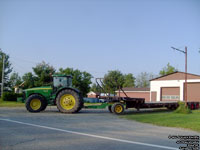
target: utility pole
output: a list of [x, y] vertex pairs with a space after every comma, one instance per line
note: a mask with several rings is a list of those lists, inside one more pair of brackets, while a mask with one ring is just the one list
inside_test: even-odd
[[181, 52], [185, 54], [185, 79], [184, 90], [184, 94], [185, 106], [187, 106], [187, 46], [185, 46], [185, 51], [172, 47], [171, 48], [177, 51]]
[[[4, 75], [5, 61], [5, 56], [2, 52], [2, 76], [1, 89], [1, 99], [3, 95], [4, 81]], [[0, 49], [1, 51], [1, 47]]]

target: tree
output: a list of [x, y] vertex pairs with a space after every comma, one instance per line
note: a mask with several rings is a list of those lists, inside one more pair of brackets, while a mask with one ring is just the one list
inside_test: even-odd
[[90, 84], [92, 83], [91, 81], [92, 75], [89, 73], [85, 71], [83, 71], [83, 72], [77, 69], [75, 70], [72, 68], [65, 68], [67, 69], [60, 68], [59, 71], [59, 73], [67, 75], [72, 75], [73, 78], [72, 81], [73, 86], [78, 89], [82, 92], [83, 96], [86, 96], [90, 89]]
[[137, 87], [141, 88], [146, 87], [150, 87], [150, 81], [149, 80], [153, 79], [154, 75], [150, 73], [145, 72], [141, 72], [137, 77], [136, 79], [136, 83]]
[[15, 72], [11, 74], [10, 79], [11, 88], [13, 88], [15, 86], [19, 86], [22, 82], [22, 80], [18, 73]]
[[133, 74], [129, 73], [130, 74], [125, 74], [124, 77], [125, 83], [124, 81], [123, 87], [135, 87], [135, 76], [134, 78]]
[[52, 80], [52, 75], [55, 73], [56, 69], [52, 66], [51, 66], [43, 61], [43, 62], [36, 65], [36, 67], [33, 67], [33, 70], [36, 76], [35, 85], [38, 86], [42, 86], [51, 82]]
[[178, 70], [174, 67], [169, 64], [171, 63], [168, 63], [167, 66], [162, 69], [159, 73], [161, 76], [167, 75], [177, 71]]
[[101, 92], [101, 88], [98, 86], [96, 85], [98, 84], [93, 83], [90, 89], [90, 91], [97, 92], [101, 93], [99, 92]]
[[9, 59], [9, 55], [8, 55], [5, 53], [0, 49], [0, 80], [2, 84], [2, 74], [3, 60], [3, 56], [4, 58], [4, 87], [10, 87], [9, 76], [9, 75], [12, 71], [11, 63], [10, 63]]
[[103, 80], [103, 82], [105, 86], [105, 88], [104, 86], [105, 90], [109, 92], [110, 93], [115, 93], [116, 90], [120, 88], [118, 87], [123, 87], [123, 86], [125, 82], [124, 76], [119, 70], [116, 70], [112, 71], [108, 71], [107, 75], [106, 73]]
[[36, 77], [30, 72], [26, 73], [25, 73], [22, 78], [24, 82], [24, 84], [23, 88], [25, 89], [35, 87], [35, 83]]

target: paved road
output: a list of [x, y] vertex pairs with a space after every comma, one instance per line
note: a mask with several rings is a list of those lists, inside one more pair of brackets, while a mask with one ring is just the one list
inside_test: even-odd
[[175, 128], [160, 127], [147, 124], [140, 123], [119, 118], [119, 117], [109, 113], [105, 110], [87, 110], [83, 109], [80, 113], [74, 114], [65, 114], [59, 113], [55, 107], [48, 107], [46, 111], [39, 113], [30, 113], [25, 110], [25, 108], [0, 108], [0, 150], [123, 150], [155, 150], [176, 149], [179, 147], [174, 140], [167, 139], [169, 135], [200, 135], [199, 133]]

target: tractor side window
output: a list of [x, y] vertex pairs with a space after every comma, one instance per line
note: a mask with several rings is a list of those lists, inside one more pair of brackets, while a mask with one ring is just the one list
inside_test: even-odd
[[65, 77], [62, 78], [62, 83], [63, 87], [67, 87], [67, 78]]
[[72, 87], [72, 78], [70, 77], [68, 77], [68, 81], [66, 82], [68, 82], [68, 86], [71, 87]]

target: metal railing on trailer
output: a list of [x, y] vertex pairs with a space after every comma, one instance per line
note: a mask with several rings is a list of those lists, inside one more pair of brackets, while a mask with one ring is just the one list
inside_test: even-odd
[[[117, 95], [111, 96], [110, 90], [108, 93], [104, 88], [105, 86], [103, 82], [103, 78], [96, 78], [96, 80], [97, 86], [106, 94], [103, 96], [99, 96], [99, 99], [104, 99], [106, 103], [101, 104], [103, 105], [93, 106], [89, 106], [85, 108], [104, 108], [108, 107], [108, 110], [112, 113], [119, 114], [123, 114], [125, 109], [131, 108], [135, 108], [138, 110], [144, 108], [160, 108], [165, 107], [169, 109], [170, 110], [174, 110], [179, 106], [178, 101], [170, 101], [152, 102], [145, 102], [145, 98], [134, 98], [128, 97], [128, 96], [123, 89], [119, 86], [118, 85], [119, 94], [116, 96]], [[199, 102], [187, 102], [189, 108], [192, 109], [199, 109]], [[125, 97], [122, 97], [120, 96], [121, 90]]]

